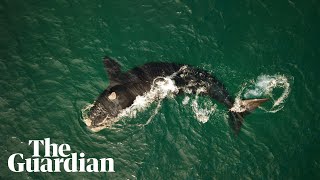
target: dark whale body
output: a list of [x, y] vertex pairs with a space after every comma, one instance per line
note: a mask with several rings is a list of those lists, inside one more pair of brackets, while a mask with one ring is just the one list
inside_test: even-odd
[[[110, 80], [110, 83], [106, 90], [103, 91], [97, 99], [88, 114], [89, 123], [86, 124], [92, 129], [103, 126], [110, 126], [114, 123], [113, 119], [117, 117], [121, 110], [128, 108], [132, 105], [137, 96], [142, 96], [145, 92], [149, 92], [155, 79], [159, 77], [166, 77], [170, 76], [179, 90], [179, 94], [186, 93], [186, 92], [195, 94], [208, 95], [220, 103], [224, 104], [229, 109], [233, 107], [234, 103], [234, 99], [229, 94], [223, 84], [208, 72], [204, 70], [181, 64], [161, 62], [156, 62], [148, 63], [138, 67], [136, 67], [126, 72], [122, 72], [119, 64], [114, 60], [108, 57], [104, 57], [104, 64]], [[251, 100], [245, 100], [241, 105], [244, 111], [239, 112], [229, 111], [229, 123], [234, 132], [238, 133], [241, 127], [243, 121], [243, 117], [262, 103], [268, 100], [266, 99], [253, 99]], [[205, 91], [197, 92], [199, 88], [205, 89]]]

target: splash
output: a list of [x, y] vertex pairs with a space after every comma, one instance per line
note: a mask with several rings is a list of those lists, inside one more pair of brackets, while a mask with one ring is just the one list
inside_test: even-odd
[[[169, 77], [157, 77], [153, 82], [152, 86], [150, 91], [145, 93], [141, 96], [137, 96], [132, 105], [129, 107], [121, 111], [118, 116], [121, 117], [129, 117], [131, 118], [136, 117], [137, 113], [144, 110], [148, 107], [155, 101], [159, 101], [159, 104], [165, 97], [173, 98], [175, 94], [177, 94], [179, 91], [178, 87], [176, 86], [174, 81]], [[160, 106], [158, 103], [158, 107]]]
[[[191, 104], [192, 110], [194, 113], [197, 120], [202, 123], [206, 123], [209, 119], [212, 114], [216, 112], [217, 106], [216, 104], [213, 105], [211, 101], [202, 101], [202, 103], [201, 105], [199, 99], [199, 95], [200, 93], [204, 93], [208, 90], [207, 89], [206, 87], [199, 87], [196, 91], [196, 95], [194, 99], [192, 100]], [[185, 98], [183, 102], [181, 102], [185, 105], [189, 103], [190, 98], [187, 96], [189, 98]]]
[[88, 117], [88, 113], [91, 108], [93, 107], [95, 102], [94, 102], [91, 104], [86, 105], [82, 110], [81, 108], [81, 113], [84, 121], [87, 126], [91, 126], [91, 121]]
[[179, 93], [179, 88], [175, 85], [175, 81], [172, 78], [176, 76], [179, 72], [185, 72], [187, 71], [187, 67], [186, 65], [181, 67], [178, 71], [169, 76], [165, 77], [160, 76], [154, 79], [149, 92], [145, 92], [142, 96], [137, 96], [132, 105], [129, 107], [121, 111], [118, 116], [120, 118], [125, 117], [129, 117], [131, 118], [136, 117], [137, 113], [144, 110], [150, 106], [154, 101], [159, 101], [157, 107], [155, 111], [148, 120], [146, 124], [149, 124], [153, 118], [158, 112], [161, 106], [161, 101], [167, 97], [172, 98], [177, 94]]
[[288, 96], [289, 96], [290, 90], [290, 84], [288, 78], [283, 75], [259, 75], [256, 80], [252, 80], [248, 83], [245, 84], [239, 92], [235, 101], [234, 105], [230, 110], [238, 112], [242, 112], [243, 111], [243, 107], [241, 105], [241, 97], [244, 97], [244, 99], [260, 98], [265, 97], [269, 98], [272, 102], [272, 103], [271, 107], [265, 108], [267, 107], [261, 107], [259, 108], [267, 112], [272, 113], [278, 112], [280, 110], [284, 107], [284, 103]]
[[185, 96], [185, 97], [182, 102], [183, 105], [187, 105], [189, 103], [190, 99], [190, 97], [189, 96]]
[[209, 119], [212, 114], [216, 112], [217, 107], [216, 103], [215, 105], [210, 104], [212, 103], [206, 102], [204, 103], [203, 107], [200, 106], [198, 102], [198, 101], [197, 95], [196, 97], [192, 102], [191, 106], [196, 118], [199, 122], [206, 123]]

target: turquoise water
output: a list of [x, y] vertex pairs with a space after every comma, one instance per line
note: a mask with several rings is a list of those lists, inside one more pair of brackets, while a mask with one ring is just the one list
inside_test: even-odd
[[[319, 97], [320, 87], [318, 82], [320, 73], [318, 69], [320, 56], [319, 36], [320, 28], [320, 2], [313, 0], [306, 1], [284, 0], [263, 1], [259, 0], [235, 1], [131, 1], [127, 0], [113, 1], [43, 1], [1, 0], [0, 5], [0, 105], [1, 109], [0, 118], [0, 178], [5, 179], [77, 179], [235, 179], [320, 179], [320, 138]], [[259, 109], [245, 119], [245, 124], [238, 136], [234, 136], [228, 125], [226, 117], [227, 109], [213, 100], [206, 97], [199, 97], [198, 102], [203, 109], [216, 104], [215, 111], [211, 113], [206, 123], [199, 122], [190, 103], [183, 105], [184, 96], [163, 100], [157, 114], [155, 103], [134, 118], [125, 118], [114, 126], [95, 133], [88, 130], [82, 119], [82, 109], [92, 103], [96, 98], [108, 85], [109, 80], [103, 68], [102, 58], [105, 54], [119, 60], [124, 71], [148, 62], [163, 61], [189, 64], [208, 70], [222, 81], [233, 96], [243, 95], [258, 86], [261, 81], [270, 81], [283, 76], [289, 84], [287, 95], [276, 108], [278, 112], [272, 112], [272, 106], [287, 89], [280, 84], [265, 96], [273, 97], [273, 101], [265, 105], [265, 110]], [[115, 162], [115, 173], [12, 173], [7, 166], [7, 160], [11, 154], [19, 152], [31, 157], [33, 150], [28, 144], [29, 139], [42, 139], [48, 137], [55, 143], [68, 143], [74, 152], [84, 152], [86, 156], [99, 158], [112, 157]], [[154, 115], [151, 122], [145, 125], [149, 118]], [[269, 88], [262, 85], [262, 92]], [[190, 96], [191, 100], [195, 100], [196, 96]]]

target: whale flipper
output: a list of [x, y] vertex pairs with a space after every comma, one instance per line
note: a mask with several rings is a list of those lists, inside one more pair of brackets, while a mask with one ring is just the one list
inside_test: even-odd
[[121, 65], [117, 62], [111, 58], [107, 56], [105, 56], [103, 61], [105, 69], [109, 77], [111, 82], [116, 81], [118, 81], [119, 77], [121, 74]]

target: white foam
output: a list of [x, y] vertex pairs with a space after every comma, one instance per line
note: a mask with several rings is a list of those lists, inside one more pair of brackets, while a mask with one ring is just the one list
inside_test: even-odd
[[211, 101], [204, 101], [204, 105], [203, 106], [199, 105], [198, 101], [199, 97], [199, 94], [207, 91], [207, 88], [203, 87], [199, 87], [196, 91], [196, 95], [194, 100], [192, 101], [191, 106], [196, 118], [199, 122], [206, 123], [209, 119], [211, 114], [213, 114], [216, 110], [217, 107], [215, 103], [215, 105], [212, 105]]
[[87, 126], [91, 126], [92, 122], [93, 121], [89, 119], [88, 116], [88, 112], [90, 109], [91, 108], [94, 106], [94, 103], [90, 104], [89, 104], [82, 109], [81, 111], [84, 121]]
[[209, 120], [210, 116], [216, 111], [217, 105], [212, 105], [209, 103], [205, 103], [204, 107], [200, 107], [198, 102], [196, 101], [198, 100], [197, 98], [193, 100], [191, 105], [192, 109], [195, 114], [196, 119], [200, 122], [205, 123]]
[[242, 112], [246, 111], [246, 108], [242, 106], [241, 99], [237, 97], [235, 100], [234, 104], [232, 108], [230, 108], [230, 111], [235, 112]]
[[160, 101], [167, 97], [172, 97], [179, 92], [179, 90], [174, 81], [169, 77], [159, 77], [154, 80], [150, 91], [145, 93], [141, 96], [137, 96], [132, 105], [129, 107], [123, 110], [119, 113], [118, 117], [132, 117], [130, 118], [136, 117], [137, 112], [144, 110], [148, 107], [150, 106], [150, 104], [157, 100]]
[[182, 102], [183, 105], [187, 105], [189, 103], [190, 99], [190, 97], [189, 96], [185, 96], [185, 97]]

